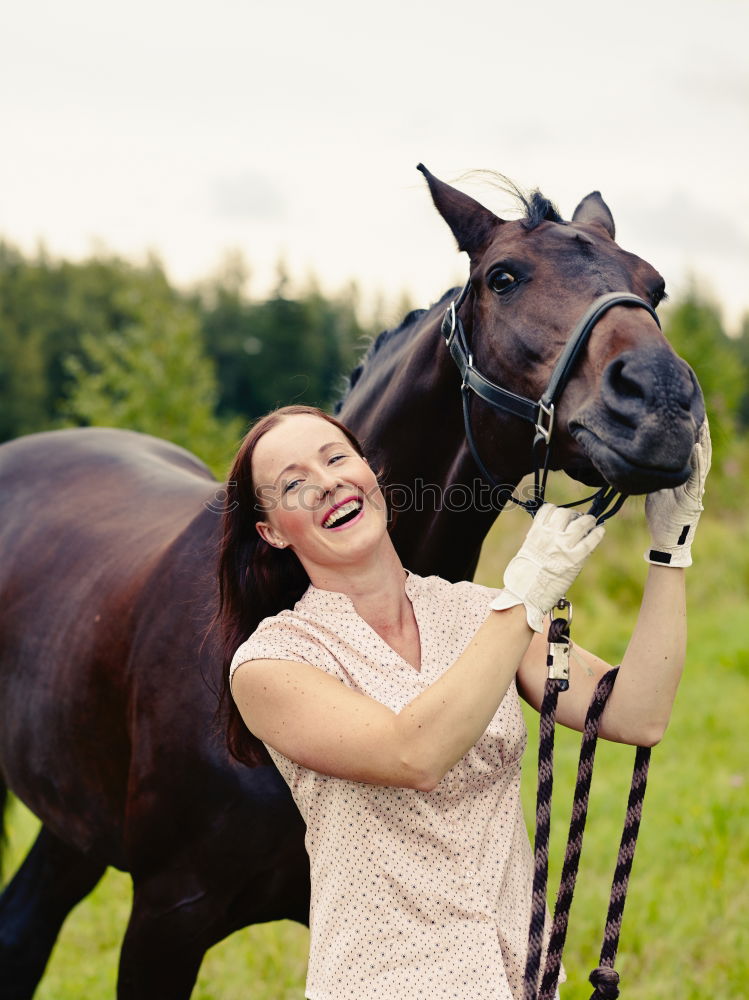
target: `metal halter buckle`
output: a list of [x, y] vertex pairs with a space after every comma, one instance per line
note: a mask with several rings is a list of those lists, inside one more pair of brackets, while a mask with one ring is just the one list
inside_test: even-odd
[[[554, 425], [555, 405], [552, 403], [547, 407], [542, 400], [538, 400], [539, 414], [535, 427], [537, 434], [541, 436], [548, 446], [550, 441]], [[544, 415], [547, 419], [547, 423], [544, 425]]]
[[446, 311], [445, 317], [443, 321], [443, 335], [444, 333], [444, 320], [449, 320], [450, 327], [449, 331], [446, 335], [446, 343], [449, 348], [454, 337], [456, 329], [456, 322], [455, 301], [453, 300]]

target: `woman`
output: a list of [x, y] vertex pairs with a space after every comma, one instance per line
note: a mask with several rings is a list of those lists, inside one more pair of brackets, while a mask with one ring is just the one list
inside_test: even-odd
[[[221, 604], [228, 681], [233, 699], [228, 743], [235, 756], [248, 760], [248, 729], [263, 741], [288, 784], [306, 822], [311, 869], [311, 946], [306, 995], [311, 1000], [405, 1000], [413, 997], [508, 1000], [521, 997], [533, 864], [519, 799], [520, 761], [526, 738], [517, 692], [538, 709], [546, 676], [545, 616], [565, 592], [604, 533], [592, 517], [547, 505], [538, 513], [499, 590], [407, 574], [390, 542], [383, 494], [359, 444], [345, 427], [319, 410], [294, 405], [259, 420], [247, 436], [235, 460], [220, 566]], [[694, 449], [689, 484], [648, 497], [646, 508], [653, 542], [642, 607], [600, 730], [611, 741], [654, 745], [665, 731], [683, 664], [685, 644], [684, 576], [709, 462], [709, 438], [705, 427]], [[577, 647], [568, 691], [559, 699], [558, 721], [580, 731], [594, 686], [610, 665]]]

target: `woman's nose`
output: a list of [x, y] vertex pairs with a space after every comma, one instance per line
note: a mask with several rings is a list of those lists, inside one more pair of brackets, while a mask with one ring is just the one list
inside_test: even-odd
[[339, 484], [339, 478], [336, 472], [335, 468], [326, 466], [316, 471], [312, 478], [313, 484], [320, 494], [322, 496], [334, 490]]

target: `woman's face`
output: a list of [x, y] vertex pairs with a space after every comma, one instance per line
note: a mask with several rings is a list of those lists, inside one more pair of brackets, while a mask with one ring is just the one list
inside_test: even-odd
[[387, 531], [385, 503], [376, 478], [369, 466], [337, 427], [314, 415], [300, 414], [287, 416], [260, 439], [254, 449], [252, 471], [257, 494], [265, 511], [264, 519], [257, 522], [257, 530], [268, 543], [277, 547], [290, 547], [308, 571], [315, 566], [332, 566], [355, 562], [373, 553]]

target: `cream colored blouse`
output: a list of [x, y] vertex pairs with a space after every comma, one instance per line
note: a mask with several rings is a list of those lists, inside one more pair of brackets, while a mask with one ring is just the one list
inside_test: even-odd
[[[306, 843], [311, 865], [310, 953], [306, 997], [315, 1000], [521, 1000], [532, 886], [532, 855], [520, 803], [520, 762], [527, 740], [517, 692], [513, 684], [483, 736], [431, 792], [343, 780], [307, 769], [268, 747], [307, 825]], [[456, 660], [486, 617], [495, 591], [469, 582], [452, 584], [437, 577], [408, 576], [405, 585], [418, 625], [422, 650], [420, 673], [407, 663], [359, 616], [347, 595], [310, 587], [293, 609], [266, 619], [236, 651], [230, 670], [257, 657], [307, 662], [398, 712]]]

